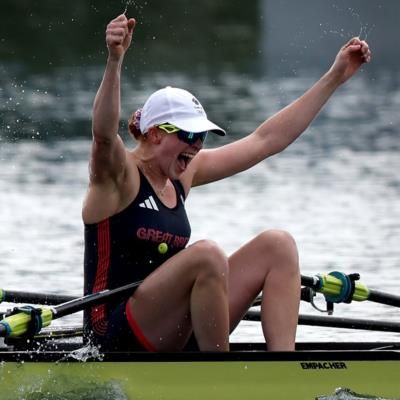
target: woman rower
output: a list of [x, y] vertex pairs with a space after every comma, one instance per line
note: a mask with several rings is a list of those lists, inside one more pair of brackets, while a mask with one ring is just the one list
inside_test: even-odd
[[367, 43], [355, 37], [342, 47], [329, 71], [301, 97], [264, 122], [253, 132], [239, 140], [215, 149], [202, 149], [208, 132], [225, 136], [225, 131], [209, 120], [199, 101], [186, 90], [169, 87], [162, 88], [151, 95], [141, 110], [134, 113], [129, 122], [129, 130], [138, 143], [132, 151], [127, 149], [118, 133], [120, 116], [120, 77], [123, 58], [130, 45], [136, 21], [121, 14], [108, 24], [106, 32], [108, 55], [104, 76], [94, 101], [89, 186], [83, 209], [83, 220], [85, 224], [85, 293], [91, 293], [142, 280], [142, 284], [127, 300], [97, 306], [85, 314], [86, 330], [91, 332], [96, 343], [106, 350], [179, 351], [184, 349], [193, 334], [201, 351], [229, 351], [229, 337], [259, 293], [263, 293], [261, 309], [263, 333], [269, 350], [294, 350], [300, 295], [300, 276], [297, 247], [289, 232], [277, 230], [265, 230], [228, 257], [216, 243], [210, 240], [200, 240], [188, 246], [190, 227], [185, 211], [185, 201], [191, 188], [225, 178], [250, 168], [266, 158], [283, 150], [306, 129], [335, 90], [357, 72], [362, 64], [370, 61], [371, 54]]

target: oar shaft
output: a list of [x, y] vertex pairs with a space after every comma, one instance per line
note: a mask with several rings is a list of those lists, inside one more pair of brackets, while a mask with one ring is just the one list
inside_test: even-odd
[[316, 290], [319, 288], [319, 278], [315, 276], [307, 276], [301, 275], [301, 285], [309, 287]]
[[368, 300], [370, 301], [379, 303], [392, 306], [400, 307], [400, 296], [398, 296], [391, 294], [386, 293], [378, 290], [370, 289], [369, 294]]
[[386, 321], [377, 321], [357, 319], [335, 317], [323, 316], [303, 315], [299, 315], [299, 324], [302, 325], [339, 328], [366, 330], [380, 331], [389, 332], [400, 332], [400, 324]]
[[[299, 315], [299, 325], [304, 325], [325, 327], [353, 329], [390, 332], [400, 332], [400, 323], [381, 321], [364, 320], [360, 319], [342, 318], [327, 316]], [[249, 310], [243, 319], [247, 320], [260, 322], [261, 318], [261, 313], [257, 310]]]
[[112, 300], [116, 298], [120, 298], [131, 295], [138, 287], [143, 281], [139, 281], [114, 289], [109, 289], [99, 292], [87, 295], [81, 298], [77, 298], [70, 301], [53, 307], [53, 319], [61, 318], [66, 315], [69, 315], [82, 310], [88, 307], [99, 304], [106, 300], [108, 301]]
[[76, 297], [66, 295], [48, 294], [28, 292], [8, 290], [0, 290], [0, 303], [3, 302], [17, 303], [34, 304], [48, 305], [65, 303], [74, 299]]

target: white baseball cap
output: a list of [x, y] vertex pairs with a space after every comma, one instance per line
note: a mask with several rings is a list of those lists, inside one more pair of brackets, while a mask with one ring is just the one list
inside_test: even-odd
[[199, 132], [210, 131], [222, 136], [227, 135], [224, 130], [209, 120], [200, 102], [189, 92], [183, 89], [175, 88], [168, 86], [153, 93], [146, 101], [141, 111], [140, 124], [140, 131], [144, 135], [151, 127], [166, 123], [171, 124], [182, 130], [190, 132]]

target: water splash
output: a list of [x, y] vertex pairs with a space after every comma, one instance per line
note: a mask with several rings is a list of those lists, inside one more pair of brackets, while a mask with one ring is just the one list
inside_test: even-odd
[[125, 6], [123, 13], [123, 15], [127, 15], [126, 14], [128, 10], [128, 6], [130, 5], [130, 1], [128, 1], [130, 0], [126, 1]]
[[[371, 25], [362, 20], [361, 16], [355, 9], [350, 7], [346, 9], [342, 9], [337, 5], [333, 3], [332, 8], [336, 9], [336, 11], [342, 14], [348, 14], [355, 20], [356, 20], [360, 27], [358, 34], [353, 36], [358, 36], [361, 40], [367, 40], [375, 25]], [[337, 35], [342, 38], [346, 38], [350, 35], [354, 35], [342, 28], [340, 29], [336, 29], [327, 27], [322, 31], [326, 35], [328, 34]], [[324, 27], [324, 24], [320, 23], [320, 28]]]
[[142, 12], [145, 6], [149, 3], [145, 2], [144, 1], [143, 5], [139, 4], [137, 1], [133, 0], [126, 0], [122, 3], [124, 4], [124, 9], [123, 14], [126, 15], [128, 15], [127, 14], [129, 7], [133, 6], [135, 9], [135, 13], [141, 15]]
[[124, 6], [124, 10], [123, 14], [127, 16], [129, 18], [135, 18], [138, 24], [142, 25], [145, 24], [144, 11], [145, 7], [149, 6], [147, 1], [141, 1], [141, 2], [134, 0], [126, 0], [123, 2]]
[[315, 400], [367, 400], [365, 399], [374, 400], [400, 400], [398, 399], [390, 398], [385, 398], [373, 395], [363, 394], [358, 394], [354, 392], [347, 388], [337, 388], [334, 395], [319, 396], [315, 398], [317, 399]]
[[79, 400], [83, 399], [88, 400], [104, 400], [108, 399], [119, 400], [128, 400], [128, 396], [123, 391], [119, 384], [112, 382], [111, 383], [99, 384], [100, 383], [92, 384], [80, 384], [76, 385], [72, 388], [64, 390], [60, 390], [51, 384], [52, 388], [45, 386], [32, 390], [31, 388], [22, 386], [19, 390], [20, 399], [29, 400]]
[[367, 22], [366, 24], [361, 18], [360, 14], [356, 12], [353, 8], [348, 8], [348, 12], [349, 11], [351, 16], [358, 20], [360, 26], [360, 30], [358, 36], [361, 40], [367, 40], [368, 37], [375, 25], [372, 25], [370, 28]]
[[93, 360], [102, 361], [104, 357], [104, 354], [100, 352], [99, 348], [91, 344], [89, 344], [85, 346], [76, 350], [70, 352], [59, 361], [64, 361], [71, 358], [82, 362], [85, 362], [89, 360]]

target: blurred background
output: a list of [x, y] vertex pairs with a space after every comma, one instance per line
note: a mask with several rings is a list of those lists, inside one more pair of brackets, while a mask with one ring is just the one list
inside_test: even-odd
[[[61, 292], [78, 295], [82, 293], [83, 232], [80, 211], [87, 185], [87, 166], [90, 148], [91, 108], [106, 62], [105, 27], [110, 20], [124, 11], [138, 21], [131, 48], [125, 57], [122, 80], [121, 134], [129, 148], [135, 145], [126, 132], [126, 122], [131, 112], [140, 107], [152, 91], [167, 85], [182, 87], [192, 91], [202, 102], [210, 118], [230, 132], [226, 138], [209, 137], [207, 147], [218, 146], [248, 134], [267, 118], [307, 90], [331, 65], [339, 48], [353, 36], [368, 40], [373, 52], [373, 61], [336, 93], [304, 135], [284, 152], [261, 163], [250, 171], [221, 182], [194, 190], [186, 205], [192, 222], [193, 239], [213, 238], [229, 253], [264, 229], [277, 228], [290, 231], [297, 241], [303, 273], [312, 274], [339, 269], [345, 272], [360, 272], [364, 282], [384, 290], [397, 292], [400, 284], [399, 127], [400, 86], [398, 32], [399, 1], [393, 0], [351, 0], [323, 1], [255, 0], [243, 2], [229, 0], [190, 2], [182, 0], [158, 1], [108, 1], [0, 0], [0, 287], [18, 289]], [[367, 303], [337, 306], [338, 315], [400, 320], [397, 310]], [[258, 340], [262, 337], [258, 324], [249, 323], [240, 325], [235, 340]], [[333, 336], [336, 331], [299, 327], [299, 340], [318, 340]], [[343, 338], [365, 339], [365, 333], [348, 331]], [[302, 312], [315, 312], [306, 304], [302, 304]], [[379, 338], [378, 334], [369, 333], [371, 340]]]

